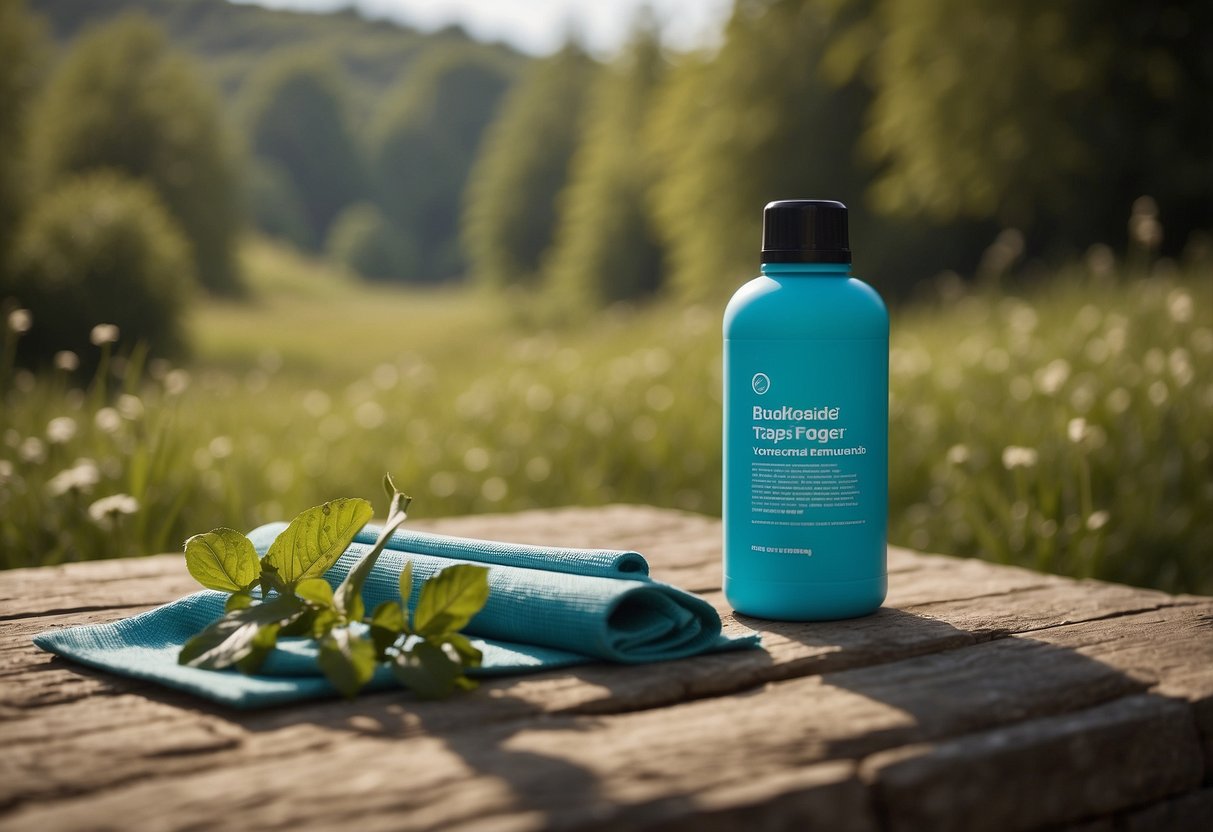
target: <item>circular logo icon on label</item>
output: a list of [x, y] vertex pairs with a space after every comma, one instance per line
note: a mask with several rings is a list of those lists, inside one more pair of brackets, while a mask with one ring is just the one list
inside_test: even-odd
[[752, 379], [752, 389], [759, 395], [764, 395], [770, 388], [771, 383], [769, 377], [765, 374], [760, 372], [755, 374]]

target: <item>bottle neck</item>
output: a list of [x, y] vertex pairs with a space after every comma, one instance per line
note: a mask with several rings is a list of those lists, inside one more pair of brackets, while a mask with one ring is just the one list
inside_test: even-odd
[[761, 268], [761, 274], [769, 276], [830, 277], [848, 277], [851, 272], [851, 263], [762, 263]]

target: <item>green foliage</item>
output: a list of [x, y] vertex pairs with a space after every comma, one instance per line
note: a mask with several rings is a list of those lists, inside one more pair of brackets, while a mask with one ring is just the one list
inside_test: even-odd
[[[435, 698], [476, 685], [462, 673], [465, 667], [479, 666], [481, 654], [458, 632], [483, 606], [488, 597], [487, 568], [469, 564], [449, 566], [421, 585], [414, 627], [410, 625], [401, 602], [382, 603], [369, 621], [363, 621], [362, 587], [392, 534], [405, 522], [410, 498], [398, 491], [390, 477], [384, 477], [391, 501], [387, 521], [371, 550], [356, 563], [334, 593], [322, 576], [335, 564], [373, 512], [366, 500], [338, 499], [302, 513], [275, 539], [264, 559], [258, 562], [251, 540], [221, 528], [187, 540], [186, 555], [188, 571], [209, 588], [230, 592], [241, 601], [181, 647], [179, 664], [217, 670], [233, 667], [254, 674], [276, 645], [279, 634], [309, 633], [318, 643], [318, 666], [334, 687], [346, 697], [354, 697], [373, 677], [377, 663], [388, 662], [401, 682], [422, 698]], [[401, 600], [405, 605], [412, 591], [411, 566], [401, 575]], [[247, 593], [259, 581], [263, 587], [263, 600], [256, 602]], [[247, 572], [251, 579], [240, 583]]]
[[260, 571], [259, 559], [250, 539], [233, 529], [219, 528], [210, 532], [189, 538], [185, 545], [186, 563], [191, 576], [206, 588], [232, 593], [246, 592], [258, 582]]
[[885, 0], [874, 22], [883, 32], [873, 65], [876, 96], [865, 141], [887, 165], [874, 194], [882, 210], [950, 219], [957, 216], [994, 217], [1048, 242], [1083, 245], [1095, 240], [1123, 240], [1123, 208], [1145, 192], [1162, 203], [1177, 252], [1191, 229], [1208, 223], [1213, 174], [1207, 162], [1213, 129], [1211, 108], [1198, 104], [1213, 84], [1208, 40], [1196, 35], [1213, 27], [1213, 7], [1200, 0], [1176, 0], [1147, 4], [1085, 0], [1060, 6], [1041, 0], [1013, 3], [930, 0], [909, 4]]
[[317, 239], [305, 214], [301, 199], [289, 174], [275, 162], [253, 158], [249, 163], [247, 192], [248, 212], [253, 225], [259, 230], [270, 236], [284, 240], [301, 249], [316, 250]]
[[413, 617], [413, 629], [420, 636], [440, 635], [460, 631], [482, 607], [487, 599], [489, 590], [483, 568], [467, 564], [461, 564], [446, 568], [423, 586]]
[[182, 318], [194, 284], [192, 265], [184, 238], [147, 185], [104, 171], [69, 180], [39, 199], [25, 218], [13, 246], [11, 280], [0, 288], [0, 295], [12, 297], [32, 312], [36, 324], [21, 344], [26, 357], [46, 362], [57, 349], [87, 353], [93, 326], [103, 323], [117, 325], [124, 344], [145, 343], [158, 353], [180, 351], [184, 338]]
[[652, 109], [653, 92], [665, 72], [666, 64], [655, 29], [639, 26], [624, 57], [600, 73], [590, 102], [583, 141], [572, 161], [571, 178], [560, 198], [560, 210], [553, 246], [544, 268], [546, 283], [563, 303], [574, 308], [642, 298], [655, 293], [662, 283], [662, 253], [646, 194], [659, 172], [652, 157], [638, 141]]
[[187, 666], [216, 670], [234, 667], [245, 673], [255, 673], [275, 646], [281, 629], [292, 624], [306, 612], [307, 608], [301, 600], [292, 594], [278, 596], [266, 601], [226, 612], [224, 616], [185, 643], [179, 654], [179, 663]]
[[389, 93], [372, 127], [373, 163], [380, 201], [404, 243], [416, 252], [417, 271], [407, 277], [414, 280], [433, 281], [458, 276], [464, 265], [458, 239], [458, 226], [464, 188], [483, 135], [511, 78], [511, 67], [478, 51], [453, 48], [435, 48], [420, 58], [410, 73]]
[[490, 129], [469, 181], [462, 236], [475, 278], [490, 286], [536, 285], [543, 257], [551, 244], [557, 219], [556, 208], [559, 194], [568, 182], [571, 160], [580, 140], [582, 119], [596, 64], [575, 45], [569, 45], [552, 57], [534, 62], [505, 99], [500, 114]]
[[360, 152], [348, 126], [346, 79], [333, 59], [308, 49], [272, 56], [261, 64], [242, 90], [241, 104], [252, 150], [257, 158], [270, 161], [289, 180], [306, 218], [310, 240], [323, 241], [334, 219], [344, 207], [367, 194]]
[[[966, 226], [946, 230], [908, 221], [875, 216], [864, 199], [874, 177], [855, 147], [871, 97], [859, 68], [871, 42], [867, 20], [873, 3], [863, 0], [841, 3], [824, 0], [773, 0], [739, 5], [729, 23], [723, 48], [709, 60], [699, 56], [684, 57], [663, 86], [647, 134], [664, 174], [656, 179], [652, 194], [662, 236], [669, 252], [670, 280], [682, 299], [722, 300], [757, 270], [762, 205], [773, 199], [800, 197], [841, 199], [848, 204], [852, 240], [857, 240], [855, 271], [873, 282], [888, 296], [900, 295], [908, 284], [975, 256], [963, 243], [972, 233]], [[982, 246], [994, 235], [987, 230], [979, 236]]]
[[391, 226], [377, 207], [371, 203], [363, 202], [351, 206], [344, 210], [334, 223], [329, 233], [326, 251], [329, 259], [348, 268], [360, 276], [373, 279], [399, 279], [418, 273], [415, 252], [409, 250], [407, 241]]
[[[63, 373], [18, 377], [0, 391], [0, 564], [11, 567], [164, 551], [192, 530], [217, 524], [246, 529], [284, 516], [284, 505], [314, 505], [335, 491], [350, 493], [387, 465], [421, 485], [428, 517], [624, 501], [716, 514], [720, 511], [719, 306], [659, 303], [630, 316], [603, 315], [575, 329], [544, 330], [522, 325], [481, 293], [396, 290], [352, 283], [292, 255], [259, 246], [248, 257], [261, 302], [256, 308], [206, 301], [196, 312], [197, 365], [188, 372], [151, 363], [148, 378], [128, 366], [116, 404], [89, 397]], [[1177, 591], [1213, 594], [1213, 570], [1205, 542], [1213, 538], [1213, 491], [1207, 486], [1213, 416], [1213, 292], [1208, 261], [1139, 278], [1102, 250], [1082, 264], [1043, 275], [1038, 285], [972, 291], [953, 285], [936, 301], [893, 310], [891, 376], [890, 540], [896, 544]], [[123, 494], [134, 502], [103, 510], [89, 507]]]
[[42, 183], [56, 183], [79, 173], [104, 168], [117, 170], [151, 185], [186, 236], [199, 280], [210, 289], [224, 294], [238, 291], [241, 285], [232, 252], [240, 222], [236, 159], [231, 139], [224, 127], [214, 93], [203, 84], [188, 61], [170, 48], [162, 33], [146, 17], [123, 17], [82, 36], [52, 77], [36, 110], [32, 128], [32, 157]]
[[340, 499], [325, 503], [299, 514], [274, 541], [264, 558], [265, 565], [274, 567], [280, 578], [290, 587], [305, 579], [322, 576], [340, 556], [354, 536], [373, 517], [373, 509], [368, 501], [359, 499]]
[[25, 116], [31, 102], [37, 78], [38, 59], [42, 48], [40, 28], [26, 10], [24, 0], [0, 0], [0, 147], [3, 151], [0, 155], [0, 284], [2, 281], [12, 235], [27, 204], [29, 185], [25, 171]]

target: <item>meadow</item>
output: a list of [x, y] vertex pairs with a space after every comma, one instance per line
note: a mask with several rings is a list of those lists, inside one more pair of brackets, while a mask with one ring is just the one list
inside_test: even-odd
[[[178, 363], [108, 355], [106, 343], [97, 347], [100, 372], [81, 378], [64, 356], [58, 369], [37, 375], [11, 367], [12, 345], [27, 322], [9, 317], [0, 376], [0, 568], [177, 550], [186, 536], [222, 525], [245, 529], [341, 495], [377, 498], [384, 471], [415, 497], [412, 515], [429, 517], [563, 505], [639, 502], [716, 515], [720, 508], [720, 309], [710, 305], [609, 310], [590, 320], [561, 324], [528, 313], [528, 298], [453, 288], [423, 289], [369, 285], [256, 239], [242, 249], [254, 296], [245, 302], [198, 301], [190, 317], [194, 355]], [[894, 314], [891, 359], [890, 538], [901, 545], [1173, 590], [1213, 593], [1213, 481], [1210, 458], [1213, 417], [1213, 287], [1206, 267], [1125, 269], [1105, 255], [1027, 285], [968, 287], [954, 280]]]

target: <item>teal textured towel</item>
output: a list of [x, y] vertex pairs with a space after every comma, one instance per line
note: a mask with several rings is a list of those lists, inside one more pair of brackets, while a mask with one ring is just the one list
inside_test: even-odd
[[[706, 601], [682, 590], [647, 578], [648, 564], [635, 552], [538, 547], [404, 531], [394, 534], [364, 586], [363, 597], [369, 610], [382, 601], [397, 597], [399, 575], [405, 560], [413, 562], [413, 605], [420, 583], [451, 563], [474, 562], [488, 566], [489, 600], [465, 630], [484, 654], [483, 665], [471, 675], [490, 676], [556, 668], [598, 660], [637, 663], [681, 658], [709, 651], [757, 646], [757, 636], [723, 637], [719, 615]], [[312, 641], [284, 638], [256, 676], [181, 667], [175, 659], [183, 643], [223, 613], [225, 594], [204, 590], [143, 614], [108, 624], [80, 626], [40, 633], [33, 639], [39, 647], [90, 666], [184, 690], [233, 707], [256, 708], [336, 694], [317, 668]], [[378, 530], [368, 525], [325, 577], [335, 588], [369, 547]], [[285, 524], [270, 524], [249, 534], [262, 555]], [[381, 667], [370, 688], [394, 687], [391, 673]]]

